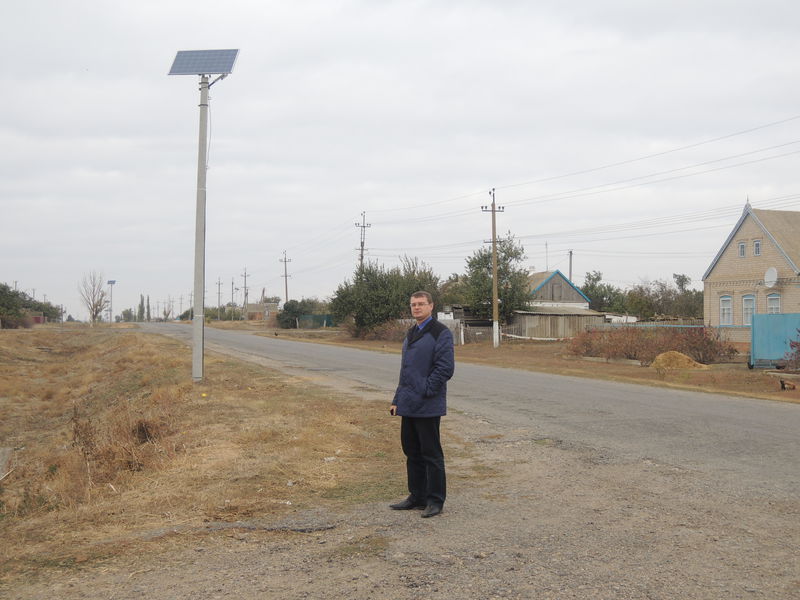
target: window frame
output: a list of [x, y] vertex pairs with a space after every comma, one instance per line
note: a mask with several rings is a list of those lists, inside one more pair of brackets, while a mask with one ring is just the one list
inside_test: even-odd
[[741, 258], [745, 258], [746, 256], [746, 242], [744, 242], [740, 241], [739, 243], [738, 241], [738, 257]]
[[[751, 294], [747, 294], [742, 297], [742, 324], [745, 326], [752, 326], [752, 319], [754, 314], [756, 314], [756, 302], [755, 295]], [[745, 305], [749, 300], [751, 304], [749, 307]]]
[[756, 256], [760, 256], [761, 254], [761, 240], [754, 240], [753, 243], [753, 255]]
[[[719, 322], [720, 326], [728, 326], [733, 325], [733, 297], [730, 295], [722, 295], [719, 299]], [[727, 304], [727, 306], [723, 305]]]
[[[781, 293], [773, 293], [768, 295], [767, 296], [767, 314], [781, 314]], [[776, 301], [777, 307], [772, 305], [772, 301]], [[777, 308], [777, 310], [774, 309]]]

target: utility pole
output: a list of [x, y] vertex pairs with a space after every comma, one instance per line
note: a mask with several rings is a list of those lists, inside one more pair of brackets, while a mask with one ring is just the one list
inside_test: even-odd
[[492, 188], [489, 194], [492, 199], [491, 206], [481, 206], [483, 212], [491, 212], [492, 216], [492, 306], [493, 332], [493, 347], [497, 348], [500, 344], [499, 315], [498, 277], [497, 270], [497, 248], [496, 225], [496, 212], [504, 212], [504, 207], [497, 207], [495, 200], [495, 188]]
[[242, 276], [244, 280], [244, 287], [243, 285], [244, 292], [243, 303], [242, 320], [246, 319], [247, 304], [248, 298], [247, 275], [246, 268], [245, 266]]
[[[286, 250], [283, 251], [284, 258], [278, 261], [284, 263], [284, 273], [283, 277], [285, 280], [285, 303], [287, 303], [289, 299], [288, 296], [288, 279], [290, 276], [287, 272], [287, 263], [292, 261], [291, 259], [287, 259], [286, 254]], [[363, 240], [362, 242], [362, 254], [363, 252]]]
[[363, 264], [365, 245], [365, 229], [371, 227], [371, 224], [367, 224], [366, 221], [365, 212], [361, 212], [362, 219], [361, 223], [356, 222], [355, 226], [361, 228], [360, 237], [360, 250], [359, 269], [363, 269]]
[[217, 320], [221, 320], [222, 307], [221, 302], [221, 277], [218, 277], [218, 283], [217, 281], [218, 289], [218, 316]]
[[571, 248], [568, 252], [569, 256], [569, 279], [571, 283], [572, 281], [572, 267], [573, 251]]
[[232, 278], [231, 287], [231, 320], [233, 320], [233, 308], [235, 305], [234, 292], [235, 294], [234, 279], [235, 278]]

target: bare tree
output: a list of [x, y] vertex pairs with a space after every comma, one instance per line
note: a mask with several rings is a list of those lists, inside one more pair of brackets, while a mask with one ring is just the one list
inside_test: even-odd
[[78, 288], [79, 293], [88, 312], [91, 324], [95, 324], [102, 313], [108, 305], [109, 300], [104, 289], [104, 279], [103, 274], [92, 270], [90, 273], [84, 275]]

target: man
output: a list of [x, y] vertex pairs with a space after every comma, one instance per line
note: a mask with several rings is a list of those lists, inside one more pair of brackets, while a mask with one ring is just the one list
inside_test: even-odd
[[431, 295], [426, 290], [413, 293], [410, 300], [411, 313], [417, 323], [410, 328], [403, 343], [401, 367], [399, 382], [389, 413], [401, 416], [401, 444], [406, 460], [409, 496], [404, 500], [389, 507], [396, 510], [424, 509], [421, 516], [427, 518], [441, 514], [446, 494], [446, 483], [444, 457], [440, 441], [440, 417], [446, 414], [446, 382], [452, 377], [454, 370], [453, 336], [448, 328], [432, 318], [434, 306]]

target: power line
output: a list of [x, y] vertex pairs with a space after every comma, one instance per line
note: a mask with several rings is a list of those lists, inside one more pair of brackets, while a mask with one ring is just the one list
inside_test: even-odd
[[796, 115], [788, 118], [717, 137], [664, 151], [650, 154], [635, 158], [616, 162], [596, 167], [541, 179], [502, 186], [498, 189], [510, 189], [510, 188], [536, 184], [590, 173], [608, 169], [670, 154], [681, 151], [698, 147], [726, 139], [749, 133], [777, 125], [800, 119], [800, 115]]
[[[544, 183], [605, 170], [671, 154], [728, 139], [794, 121], [800, 119], [800, 114], [790, 117], [701, 141], [646, 155], [605, 164], [597, 167], [579, 170], [539, 179], [499, 186], [495, 189], [508, 189]], [[384, 209], [376, 209], [371, 212], [385, 212], [408, 211], [417, 208], [426, 208], [465, 199], [476, 196], [483, 192], [474, 192], [442, 200], [428, 202], [421, 204]], [[445, 213], [436, 218], [446, 218], [454, 213]], [[509, 201], [506, 205], [512, 205]], [[463, 213], [459, 210], [458, 215]]]

